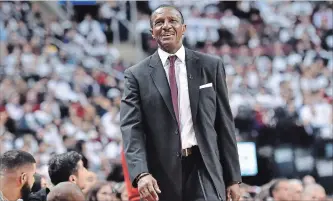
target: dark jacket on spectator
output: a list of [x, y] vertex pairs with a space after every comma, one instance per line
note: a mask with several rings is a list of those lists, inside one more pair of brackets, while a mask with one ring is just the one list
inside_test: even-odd
[[31, 193], [29, 197], [28, 201], [45, 201], [47, 200], [47, 196], [50, 191], [50, 189], [49, 188], [45, 188], [43, 189], [42, 189], [39, 191], [35, 193]]

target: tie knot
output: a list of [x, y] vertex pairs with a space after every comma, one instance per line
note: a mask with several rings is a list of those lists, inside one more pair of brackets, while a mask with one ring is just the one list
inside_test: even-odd
[[169, 55], [169, 60], [171, 64], [174, 64], [176, 59], [177, 59], [177, 56], [175, 55], [171, 55], [170, 57]]

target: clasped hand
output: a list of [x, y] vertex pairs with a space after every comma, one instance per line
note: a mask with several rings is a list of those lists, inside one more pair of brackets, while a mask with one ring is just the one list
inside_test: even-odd
[[138, 184], [138, 190], [140, 194], [141, 199], [148, 201], [157, 201], [159, 200], [158, 193], [162, 193], [161, 192], [158, 185], [156, 180], [154, 179], [152, 175], [149, 174], [139, 179]]

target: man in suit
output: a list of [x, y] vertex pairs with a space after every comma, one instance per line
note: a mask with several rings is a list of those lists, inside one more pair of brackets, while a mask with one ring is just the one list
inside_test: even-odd
[[227, 200], [239, 201], [240, 191], [239, 185], [241, 178], [238, 155], [234, 131], [233, 119], [228, 100], [224, 67], [221, 59], [184, 48], [182, 41], [186, 27], [181, 12], [175, 7], [168, 5], [162, 5], [152, 12], [151, 19], [151, 32], [159, 47], [155, 53], [125, 71], [125, 84], [121, 107], [121, 128], [123, 136], [124, 151], [133, 187], [138, 187], [141, 198], [145, 200], [176, 201], [200, 201]]

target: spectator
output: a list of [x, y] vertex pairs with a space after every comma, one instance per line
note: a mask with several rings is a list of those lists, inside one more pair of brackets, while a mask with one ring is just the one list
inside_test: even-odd
[[269, 189], [269, 193], [271, 197], [272, 197], [274, 201], [290, 201], [291, 199], [289, 190], [290, 188], [289, 181], [286, 179], [280, 179], [276, 181], [275, 181]]
[[82, 192], [78, 186], [73, 183], [69, 182], [62, 182], [53, 187], [51, 192], [49, 193], [47, 197], [47, 201], [78, 201], [85, 200], [84, 194]]
[[92, 187], [88, 193], [86, 201], [120, 201], [119, 197], [118, 199], [116, 193], [109, 182], [99, 182]]
[[27, 152], [16, 150], [12, 150], [4, 153], [0, 158], [1, 163], [0, 164], [0, 201], [7, 201], [16, 200], [20, 199], [27, 200], [28, 197], [31, 191], [32, 187], [34, 183], [34, 175], [36, 171], [36, 162], [33, 156]]
[[321, 185], [317, 184], [310, 184], [305, 187], [303, 192], [302, 195], [302, 200], [307, 201], [305, 200], [322, 201], [326, 201], [327, 199], [325, 190]]
[[303, 186], [301, 181], [297, 179], [290, 179], [289, 182], [289, 189], [291, 197], [291, 200], [294, 201], [300, 201], [301, 199], [301, 198], [303, 191]]
[[[83, 165], [82, 156], [75, 151], [71, 151], [66, 153], [53, 156], [49, 162], [49, 166], [48, 171], [49, 176], [54, 186], [62, 182], [67, 182], [67, 181], [71, 182], [75, 184], [82, 190], [86, 188], [86, 186], [89, 174], [87, 170]], [[45, 188], [30, 196], [29, 201], [46, 201], [47, 196], [51, 189]]]
[[53, 184], [56, 185], [61, 182], [69, 181], [79, 186], [80, 189], [84, 189], [86, 184], [87, 177], [89, 176], [89, 173], [83, 164], [82, 157], [81, 155], [74, 151], [73, 151], [62, 154], [56, 155], [49, 161], [49, 175]]

